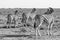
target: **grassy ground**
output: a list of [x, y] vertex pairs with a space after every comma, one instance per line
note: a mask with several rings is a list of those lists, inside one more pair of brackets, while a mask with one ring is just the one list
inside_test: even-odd
[[[5, 40], [9, 40], [9, 39], [20, 40], [36, 40], [35, 30], [32, 28], [26, 28], [26, 27], [24, 28], [28, 31], [25, 33], [21, 32], [21, 29], [23, 28], [16, 28], [4, 29], [0, 29], [0, 36], [9, 35], [20, 35], [24, 34], [28, 35], [26, 34], [30, 35], [30, 33], [33, 37], [32, 38], [22, 37], [17, 38], [16, 36], [16, 39], [14, 38], [10, 38], [6, 37], [7, 39], [5, 39], [5, 36], [4, 39]], [[54, 35], [50, 36], [50, 37], [44, 34], [44, 35], [43, 34], [43, 32], [46, 32], [44, 31], [40, 33], [43, 35], [44, 36], [39, 37], [41, 36], [38, 36], [37, 40], [52, 40], [50, 39], [55, 40], [59, 40], [60, 38], [60, 36], [56, 36], [57, 35], [56, 34], [60, 34], [60, 30], [59, 32], [58, 29], [56, 33], [52, 32], [55, 34], [55, 36]], [[11, 14], [9, 13], [14, 14], [14, 11], [17, 9], [0, 9], [0, 14], [5, 14], [3, 15], [7, 14]], [[22, 11], [26, 13], [26, 14], [31, 12], [32, 9], [28, 9], [24, 8], [25, 9], [20, 10], [22, 9], [18, 9], [20, 14], [21, 13], [23, 13], [20, 11], [24, 10]], [[60, 9], [54, 9], [54, 11], [53, 15], [56, 16], [60, 16]], [[36, 9], [38, 10], [34, 13], [40, 14], [44, 14], [42, 13], [46, 12], [46, 9]], [[55, 29], [52, 30], [55, 31]]]

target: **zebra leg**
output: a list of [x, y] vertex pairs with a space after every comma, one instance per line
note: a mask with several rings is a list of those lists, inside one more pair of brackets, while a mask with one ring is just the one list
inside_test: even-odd
[[48, 35], [49, 37], [50, 35], [50, 26], [48, 24], [48, 31], [47, 29]]
[[53, 35], [52, 30], [53, 24], [55, 23], [52, 23], [51, 26], [51, 30], [50, 34]]
[[51, 36], [52, 34], [51, 29], [52, 31], [52, 26], [53, 24], [50, 25], [49, 23], [48, 28], [48, 35]]
[[41, 38], [41, 34], [38, 28], [38, 32]]
[[41, 38], [41, 34], [38, 28], [36, 30], [36, 39], [40, 38], [38, 37], [40, 36]]
[[54, 18], [50, 23], [50, 27], [51, 31], [50, 29], [50, 33], [52, 36], [52, 29], [54, 22]]
[[51, 29], [50, 33], [52, 36], [52, 25], [54, 24], [51, 24]]
[[37, 40], [38, 36], [38, 35], [37, 32], [38, 33], [36, 28], [36, 39]]
[[43, 22], [43, 19], [37, 29], [40, 36], [41, 38], [41, 33], [40, 33], [39, 29]]
[[39, 29], [42, 24], [41, 23], [37, 29], [37, 33], [38, 31], [39, 36], [41, 36], [41, 34], [39, 30]]

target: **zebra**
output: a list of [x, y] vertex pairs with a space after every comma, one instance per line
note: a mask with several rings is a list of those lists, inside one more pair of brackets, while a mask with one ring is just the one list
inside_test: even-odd
[[[37, 35], [37, 31], [41, 37], [41, 34], [39, 30], [39, 29], [43, 22], [43, 20], [47, 20], [48, 24], [48, 29], [50, 29], [51, 28], [52, 30], [52, 26], [54, 22], [54, 17], [51, 13], [54, 11], [50, 12], [49, 10], [50, 14], [47, 14], [41, 15], [40, 19], [41, 18], [40, 22], [41, 21], [37, 28], [36, 29], [36, 37]], [[50, 35], [50, 30], [48, 30], [48, 35]], [[51, 34], [52, 34], [52, 33], [51, 32]]]
[[[50, 35], [51, 34], [52, 35], [52, 33], [49, 30], [52, 29], [52, 26], [54, 24], [54, 15], [53, 15], [54, 9], [50, 7], [49, 7], [49, 9], [48, 8], [46, 13], [48, 14], [42, 15], [43, 17], [45, 17], [48, 23], [48, 29], [49, 29], [48, 31], [48, 35]], [[48, 10], [50, 10], [48, 11]], [[49, 33], [50, 32], [50, 33]]]

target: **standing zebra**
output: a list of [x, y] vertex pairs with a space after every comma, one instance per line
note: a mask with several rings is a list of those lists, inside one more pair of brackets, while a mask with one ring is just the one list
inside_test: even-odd
[[[48, 20], [47, 21], [48, 27], [48, 35], [52, 34], [50, 31], [51, 28], [52, 30], [52, 26], [54, 22], [54, 16], [51, 14], [55, 11], [51, 8], [49, 8], [45, 14], [46, 15], [41, 15], [43, 16], [43, 20]], [[39, 27], [41, 25], [40, 23]], [[46, 19], [44, 19], [44, 18], [45, 18]], [[43, 21], [42, 20], [42, 22], [43, 22]]]
[[[48, 35], [52, 34], [50, 31], [51, 28], [52, 30], [52, 26], [54, 22], [54, 18], [52, 14], [54, 12], [52, 10], [54, 9], [50, 8], [49, 9], [49, 13], [47, 9], [47, 12], [43, 15], [39, 16], [39, 19], [36, 15], [35, 17], [36, 21], [37, 19], [40, 20], [40, 24], [39, 22], [38, 26], [35, 27], [37, 27], [36, 30], [36, 34], [37, 36], [37, 31], [41, 37], [41, 34], [39, 30], [40, 27], [44, 21], [45, 19], [46, 21], [44, 22], [48, 22], [45, 24], [48, 24]], [[35, 25], [38, 23], [38, 22], [35, 24]], [[36, 17], [37, 17], [37, 18], [36, 19]]]

